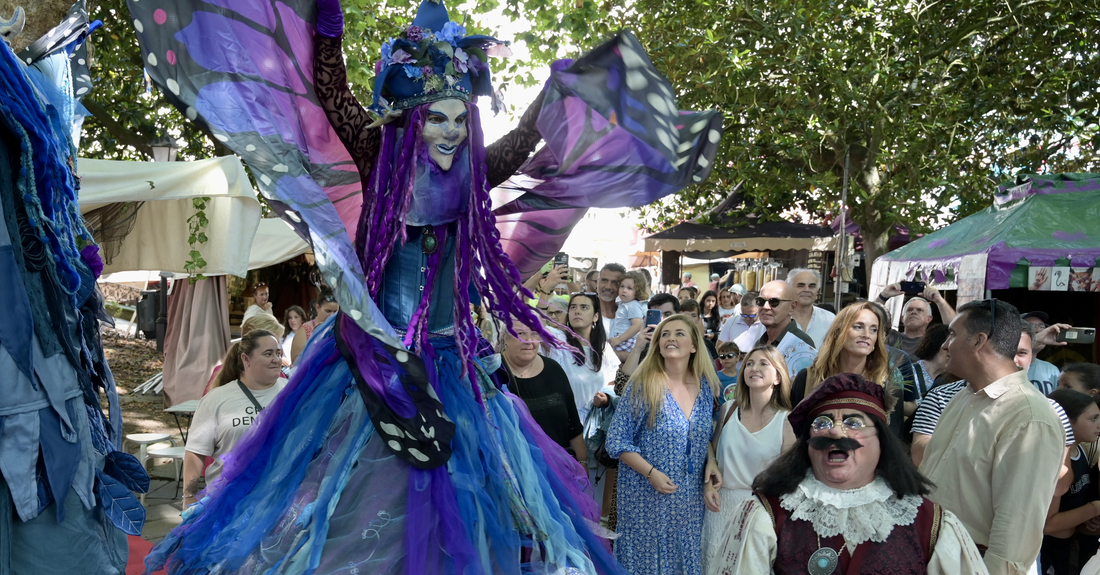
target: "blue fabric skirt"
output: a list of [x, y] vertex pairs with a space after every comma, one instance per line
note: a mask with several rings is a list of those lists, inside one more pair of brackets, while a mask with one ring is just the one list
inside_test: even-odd
[[[394, 456], [375, 430], [346, 361], [340, 355], [330, 320], [311, 339], [289, 384], [262, 413], [249, 436], [227, 456], [224, 474], [201, 495], [201, 501], [185, 513], [185, 519], [145, 560], [149, 572], [166, 565], [170, 573], [371, 573], [620, 573], [605, 541], [593, 534], [599, 511], [589, 494], [585, 470], [537, 427], [519, 398], [497, 388], [481, 369], [472, 378], [462, 376], [457, 348], [451, 338], [432, 338], [433, 384], [457, 430], [448, 464], [431, 470], [416, 469]], [[484, 403], [479, 402], [472, 386], [479, 384]]]

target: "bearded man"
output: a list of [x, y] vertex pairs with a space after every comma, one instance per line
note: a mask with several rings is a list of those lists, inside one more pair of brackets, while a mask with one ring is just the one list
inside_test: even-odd
[[933, 486], [909, 461], [904, 445], [889, 431], [885, 420], [892, 409], [893, 394], [885, 393], [884, 387], [852, 373], [830, 376], [791, 412], [788, 419], [800, 440], [754, 480], [756, 496], [743, 502], [733, 516], [725, 546], [710, 572], [726, 574], [809, 574], [856, 573], [867, 575], [988, 573], [978, 550], [962, 523], [951, 513], [925, 497]]

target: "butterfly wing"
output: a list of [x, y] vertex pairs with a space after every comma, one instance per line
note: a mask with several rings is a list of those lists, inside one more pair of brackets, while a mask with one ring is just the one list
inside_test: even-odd
[[[718, 111], [688, 112], [679, 111], [669, 82], [656, 70], [636, 36], [625, 30], [563, 70], [553, 71], [537, 124], [545, 144], [519, 171], [536, 182], [527, 193], [496, 211], [507, 253], [525, 275], [532, 274], [561, 248], [572, 226], [583, 215], [584, 208], [618, 208], [643, 206], [706, 179], [712, 167], [722, 133], [722, 116]], [[554, 215], [540, 214], [541, 210], [551, 210]]]

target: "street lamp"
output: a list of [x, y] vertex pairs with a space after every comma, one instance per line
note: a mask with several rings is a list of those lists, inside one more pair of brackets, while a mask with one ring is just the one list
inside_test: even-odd
[[[167, 314], [168, 300], [168, 282], [171, 275], [161, 271], [156, 304], [157, 313], [156, 322], [157, 351], [163, 353], [168, 319]], [[179, 147], [177, 141], [165, 133], [150, 143], [154, 162], [175, 162]]]
[[166, 134], [163, 134], [156, 139], [149, 143], [152, 150], [153, 158], [155, 162], [174, 162], [179, 148], [177, 141]]

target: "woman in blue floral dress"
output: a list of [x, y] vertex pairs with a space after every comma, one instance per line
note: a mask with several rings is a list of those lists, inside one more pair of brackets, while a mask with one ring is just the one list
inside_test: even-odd
[[704, 513], [702, 490], [708, 443], [713, 429], [712, 415], [718, 379], [699, 330], [686, 316], [676, 315], [665, 320], [657, 328], [653, 346], [628, 385], [607, 435], [607, 451], [622, 462], [618, 478], [618, 539], [615, 544], [615, 556], [625, 568], [635, 575], [701, 575], [701, 537]]

